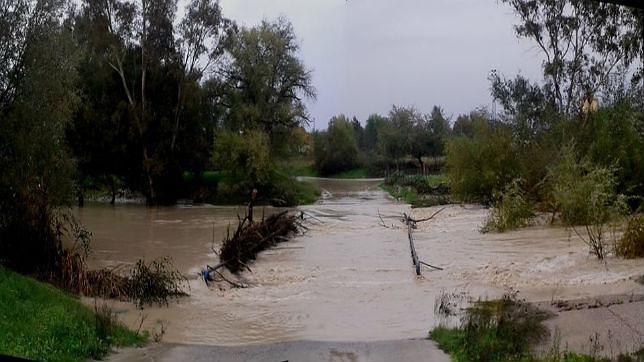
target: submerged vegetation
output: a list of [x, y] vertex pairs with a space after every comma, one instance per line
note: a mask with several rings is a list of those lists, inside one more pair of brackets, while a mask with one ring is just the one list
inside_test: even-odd
[[504, 295], [502, 299], [493, 301], [479, 301], [470, 306], [462, 317], [461, 326], [457, 328], [438, 327], [431, 331], [430, 337], [438, 343], [439, 347], [450, 353], [456, 361], [529, 361], [531, 346], [543, 340], [548, 334], [548, 330], [542, 323], [549, 315], [540, 311], [524, 301], [519, 299], [513, 293]]
[[531, 218], [534, 217], [534, 206], [525, 197], [521, 188], [521, 180], [517, 179], [507, 185], [502, 193], [496, 195], [496, 201], [494, 201], [492, 209], [484, 225], [481, 230], [483, 232], [502, 232], [515, 229], [529, 225]]
[[638, 214], [631, 217], [628, 222], [625, 232], [617, 242], [615, 247], [617, 255], [628, 259], [644, 257], [644, 215]]
[[[548, 312], [542, 311], [526, 301], [517, 298], [516, 292], [511, 292], [503, 295], [502, 299], [490, 301], [475, 301], [460, 314], [457, 308], [460, 302], [454, 298], [463, 299], [463, 295], [454, 295], [442, 294], [437, 301], [435, 312], [440, 317], [446, 318], [460, 317], [460, 326], [452, 328], [440, 324], [430, 332], [429, 337], [437, 343], [440, 348], [450, 354], [453, 360], [458, 362], [481, 361], [499, 362], [506, 361], [545, 362], [608, 362], [612, 359], [599, 356], [594, 350], [588, 355], [562, 350], [557, 335], [553, 339], [553, 344], [549, 350], [541, 353], [536, 352], [535, 347], [544, 343], [549, 335], [549, 331], [543, 322], [553, 316]], [[640, 350], [633, 355], [620, 354], [616, 360], [627, 362], [642, 361], [644, 351]]]

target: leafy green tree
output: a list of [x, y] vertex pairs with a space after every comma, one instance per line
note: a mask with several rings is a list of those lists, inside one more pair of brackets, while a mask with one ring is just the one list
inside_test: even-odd
[[316, 135], [314, 152], [316, 169], [323, 175], [332, 175], [355, 168], [358, 163], [358, 146], [354, 134], [354, 128], [352, 123], [344, 114], [331, 118], [327, 131]]
[[527, 142], [532, 141], [542, 133], [551, 129], [555, 126], [559, 117], [553, 116], [556, 112], [556, 107], [552, 100], [554, 100], [547, 87], [542, 87], [536, 83], [532, 83], [527, 79], [519, 75], [515, 79], [511, 80], [503, 78], [497, 73], [493, 71], [490, 76], [491, 88], [493, 98], [501, 104], [502, 108], [501, 117], [501, 121], [508, 123], [512, 127], [516, 137]]
[[0, 129], [0, 262], [22, 272], [35, 273], [52, 273], [59, 264], [63, 248], [61, 237], [69, 226], [62, 217], [61, 207], [69, 204], [73, 189], [72, 176], [75, 166], [65, 149], [64, 130], [71, 117], [78, 98], [75, 91], [77, 51], [67, 23], [64, 20], [65, 2], [49, 0], [39, 1], [3, 1], [0, 10], [0, 55]]
[[466, 115], [459, 115], [456, 120], [453, 126], [452, 132], [452, 136], [459, 137], [472, 137], [474, 130], [473, 125], [478, 121], [484, 121], [490, 118], [487, 114], [485, 110], [477, 110], [473, 111]]
[[215, 147], [213, 157], [214, 165], [219, 169], [225, 172], [229, 177], [230, 183], [229, 187], [233, 187], [244, 193], [249, 192], [252, 188], [256, 188], [268, 184], [270, 179], [271, 173], [274, 167], [270, 154], [270, 145], [268, 135], [259, 130], [252, 130], [244, 132], [240, 132], [227, 130], [222, 130], [217, 133], [215, 141]]
[[354, 132], [354, 136], [359, 149], [364, 151], [365, 147], [365, 131], [361, 124], [359, 120], [354, 116], [351, 121], [353, 128]]
[[451, 132], [449, 121], [444, 115], [444, 110], [439, 106], [434, 106], [428, 120], [430, 132], [430, 139], [431, 139], [428, 151], [428, 154], [435, 157], [438, 156], [443, 155], [444, 151], [444, 143]]
[[[397, 164], [399, 159], [412, 153], [412, 144], [414, 133], [414, 129], [422, 116], [417, 110], [411, 107], [400, 107], [394, 106], [389, 114], [388, 121], [382, 129], [378, 136], [379, 148], [383, 155]], [[420, 136], [417, 140], [423, 140]], [[416, 148], [421, 150], [421, 147]]]
[[[183, 170], [198, 171], [207, 165], [211, 155], [214, 123], [216, 113], [208, 103], [207, 91], [199, 84], [204, 74], [213, 71], [213, 65], [223, 53], [223, 45], [233, 27], [230, 21], [223, 18], [218, 0], [194, 0], [187, 3], [184, 17], [176, 22], [176, 2], [172, 0], [157, 1], [141, 0], [108, 0], [98, 2], [86, 0], [76, 21], [76, 35], [86, 50], [81, 83], [84, 95], [89, 102], [78, 115], [71, 134], [75, 140], [72, 145], [77, 154], [83, 157], [86, 153], [83, 144], [101, 144], [100, 133], [84, 125], [95, 123], [108, 136], [113, 134], [117, 141], [107, 143], [120, 145], [114, 153], [102, 152], [100, 147], [88, 155], [90, 160], [112, 159], [118, 161], [118, 167], [82, 167], [83, 173], [96, 178], [96, 168], [103, 168], [109, 174], [116, 173], [132, 188], [143, 191], [151, 203], [172, 203], [177, 196]], [[117, 134], [109, 129], [110, 122], [118, 130]], [[98, 163], [89, 161], [82, 166]]]
[[259, 26], [252, 28], [243, 28], [232, 36], [226, 48], [230, 61], [218, 70], [222, 77], [219, 81], [219, 103], [226, 109], [223, 119], [223, 125], [227, 128], [237, 130], [260, 129], [272, 136], [279, 129], [290, 129], [307, 124], [309, 119], [304, 100], [315, 97], [315, 91], [311, 83], [311, 72], [307, 70], [298, 56], [299, 48], [292, 25], [283, 17], [274, 22], [263, 21]]
[[503, 124], [493, 124], [489, 120], [477, 119], [473, 124], [474, 131], [472, 138], [463, 137], [453, 138], [447, 142], [446, 155], [447, 174], [451, 192], [458, 198], [464, 200], [490, 202], [496, 192], [502, 192], [506, 184], [519, 176], [520, 169], [515, 151], [511, 129]]
[[364, 131], [365, 133], [364, 138], [365, 146], [366, 150], [373, 151], [377, 149], [379, 135], [385, 125], [387, 121], [387, 118], [377, 114], [373, 114], [368, 117]]

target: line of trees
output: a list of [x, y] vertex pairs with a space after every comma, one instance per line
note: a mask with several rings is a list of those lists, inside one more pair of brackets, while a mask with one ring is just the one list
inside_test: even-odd
[[[315, 96], [310, 73], [299, 58], [299, 47], [293, 27], [285, 18], [265, 22], [255, 27], [240, 27], [223, 15], [218, 0], [189, 0], [179, 12], [177, 0], [84, 0], [79, 3], [66, 0], [0, 0], [0, 263], [28, 272], [57, 270], [64, 252], [63, 239], [85, 236], [64, 211], [77, 197], [81, 204], [86, 190], [106, 188], [111, 191], [113, 203], [118, 190], [125, 189], [142, 193], [150, 205], [174, 203], [178, 197], [195, 197], [199, 183], [186, 182], [190, 174], [201, 180], [206, 170], [216, 170], [220, 185], [211, 185], [212, 192], [204, 197], [224, 197], [218, 193], [243, 192], [226, 186], [241, 184], [250, 190], [256, 187], [264, 198], [277, 198], [288, 204], [297, 202], [297, 183], [275, 170], [274, 158], [300, 150], [301, 133], [309, 118], [304, 101]], [[239, 169], [260, 162], [263, 168], [260, 172], [239, 173]], [[227, 144], [240, 147], [236, 149], [220, 147]], [[260, 152], [261, 159], [252, 158]]]
[[[644, 200], [644, 10], [588, 1], [572, 0], [557, 2], [545, 0], [504, 0], [516, 13], [519, 22], [515, 27], [517, 36], [533, 41], [543, 56], [543, 81], [533, 82], [521, 76], [509, 79], [495, 72], [490, 75], [492, 97], [503, 107], [496, 123], [487, 117], [477, 118], [468, 134], [448, 141], [446, 151], [448, 178], [452, 193], [459, 199], [485, 202], [495, 206], [483, 230], [502, 231], [526, 225], [536, 211], [550, 212], [552, 217], [573, 230], [598, 258], [603, 259], [611, 249], [606, 235], [609, 222], [622, 220], [625, 214], [640, 211]], [[626, 245], [613, 248], [618, 255], [621, 250], [637, 250], [644, 256], [644, 239], [629, 238]], [[635, 230], [639, 229], [636, 216], [627, 228]]]
[[449, 120], [440, 106], [434, 106], [430, 114], [424, 114], [413, 107], [404, 107], [394, 106], [387, 116], [376, 114], [369, 116], [364, 127], [357, 118], [350, 119], [343, 115], [336, 116], [331, 119], [326, 131], [319, 131], [314, 134], [314, 149], [315, 167], [321, 175], [332, 175], [357, 168], [365, 168], [369, 174], [380, 176], [388, 170], [394, 171], [411, 166], [427, 172], [426, 160], [431, 158], [435, 161], [444, 155], [444, 144], [452, 132]]

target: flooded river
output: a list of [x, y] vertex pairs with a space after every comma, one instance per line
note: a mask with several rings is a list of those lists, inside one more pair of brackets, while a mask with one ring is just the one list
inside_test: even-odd
[[[196, 275], [205, 264], [216, 264], [218, 260], [211, 247], [218, 247], [229, 224], [236, 225], [237, 215], [245, 210], [235, 207], [196, 206], [148, 209], [142, 206], [123, 206], [91, 205], [78, 211], [79, 218], [94, 235], [92, 267], [132, 263], [141, 258], [148, 260], [171, 255], [176, 266], [190, 279], [190, 295], [163, 308], [151, 307], [139, 311], [132, 304], [112, 302], [121, 320], [136, 329], [144, 316], [143, 329], [158, 329], [160, 320], [166, 327], [165, 342], [218, 345], [239, 345], [298, 340], [335, 341], [366, 341], [423, 338], [434, 324], [434, 301], [441, 291], [464, 291], [476, 296], [495, 297], [512, 287], [533, 301], [618, 293], [643, 293], [643, 288], [631, 279], [644, 271], [644, 260], [628, 261], [609, 258], [605, 265], [590, 257], [582, 243], [562, 228], [534, 227], [503, 234], [480, 234], [478, 230], [486, 215], [486, 210], [476, 205], [451, 205], [432, 220], [421, 225], [414, 235], [420, 260], [443, 267], [444, 271], [425, 269], [421, 278], [415, 277], [405, 231], [398, 219], [403, 212], [409, 212], [409, 206], [397, 203], [378, 188], [379, 181], [314, 180], [323, 191], [323, 198], [316, 204], [301, 208], [321, 221], [311, 221], [309, 232], [260, 255], [252, 267], [253, 272], [243, 274], [250, 288], [222, 290], [207, 287]], [[438, 209], [413, 211], [420, 217]], [[379, 214], [389, 227], [382, 227]]]

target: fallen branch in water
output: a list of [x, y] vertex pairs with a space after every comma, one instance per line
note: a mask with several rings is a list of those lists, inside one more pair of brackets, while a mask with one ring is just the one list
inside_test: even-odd
[[390, 227], [386, 225], [379, 211], [379, 208], [378, 210], [378, 216], [380, 220], [381, 224], [381, 226], [385, 227], [386, 228], [390, 228]]
[[[248, 268], [247, 263], [255, 259], [258, 253], [271, 247], [279, 243], [287, 240], [301, 228], [307, 230], [307, 227], [298, 222], [298, 216], [287, 211], [271, 215], [260, 222], [251, 222], [248, 217], [240, 218], [236, 231], [232, 235], [228, 234], [221, 247], [219, 252], [219, 256], [221, 261], [218, 265], [212, 268], [208, 268], [210, 273], [222, 267], [226, 267], [231, 273], [237, 273], [244, 268]], [[206, 274], [203, 279], [208, 279]]]
[[414, 219], [410, 217], [412, 216], [407, 216], [405, 213], [405, 215], [408, 219], [414, 223], [426, 222], [432, 219], [437, 215], [444, 210], [445, 210], [445, 206], [434, 213], [430, 216], [426, 218], [422, 219]]
[[444, 270], [443, 268], [439, 267], [426, 263], [422, 261], [419, 261], [419, 263], [428, 267], [438, 270]]

